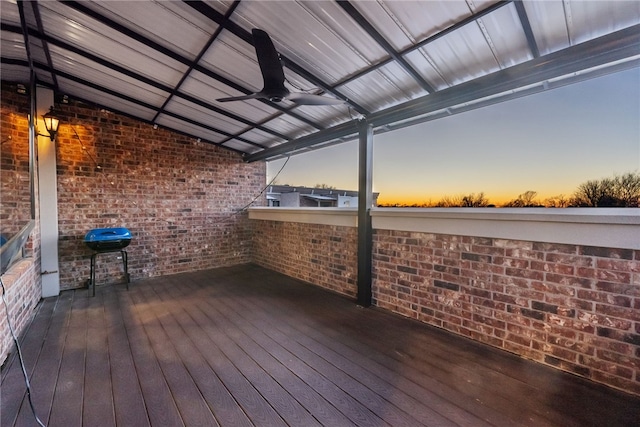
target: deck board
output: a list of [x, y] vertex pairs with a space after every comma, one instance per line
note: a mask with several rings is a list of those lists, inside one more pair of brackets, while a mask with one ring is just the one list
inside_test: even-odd
[[126, 327], [127, 323], [124, 318], [121, 305], [117, 294], [113, 292], [102, 292], [97, 297], [103, 297], [103, 304], [105, 317], [103, 322], [107, 332], [107, 339], [111, 377], [112, 395], [116, 425], [123, 426], [138, 426], [142, 427], [150, 425], [144, 399], [134, 361]]
[[[86, 290], [67, 291], [39, 303], [34, 320], [22, 338], [27, 369], [32, 378], [33, 396], [38, 415], [47, 425], [82, 426], [107, 425], [164, 426], [311, 426], [315, 425], [336, 426], [628, 426], [640, 418], [640, 399], [377, 309], [362, 309], [346, 298], [253, 265], [246, 265], [136, 281], [128, 291], [121, 285], [101, 286], [93, 299]], [[2, 371], [2, 427], [35, 425], [26, 400], [18, 361], [12, 357]]]

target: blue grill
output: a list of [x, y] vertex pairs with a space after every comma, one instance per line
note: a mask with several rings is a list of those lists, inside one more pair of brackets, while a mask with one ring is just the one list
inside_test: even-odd
[[90, 230], [85, 236], [84, 241], [87, 246], [91, 249], [98, 252], [105, 251], [115, 251], [120, 250], [128, 246], [132, 238], [130, 231], [127, 228], [121, 227], [115, 228], [99, 228]]
[[95, 252], [91, 255], [90, 277], [87, 284], [88, 288], [92, 289], [92, 295], [95, 296], [95, 278], [96, 270], [95, 266], [96, 260], [96, 256], [101, 253], [114, 252], [120, 252], [122, 259], [125, 278], [128, 290], [129, 289], [130, 277], [128, 270], [128, 254], [124, 249], [131, 243], [132, 236], [129, 230], [123, 227], [117, 227], [113, 228], [99, 228], [90, 230], [85, 236], [84, 241], [87, 246]]

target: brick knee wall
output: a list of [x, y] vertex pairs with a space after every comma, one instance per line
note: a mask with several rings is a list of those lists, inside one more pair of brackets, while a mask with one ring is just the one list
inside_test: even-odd
[[296, 278], [351, 297], [356, 296], [357, 256], [357, 230], [352, 227], [272, 221], [253, 221], [253, 261], [257, 264]]
[[640, 251], [573, 245], [566, 245], [411, 232], [376, 230], [374, 234], [373, 286], [374, 302], [378, 306], [563, 370], [636, 394], [640, 394]]

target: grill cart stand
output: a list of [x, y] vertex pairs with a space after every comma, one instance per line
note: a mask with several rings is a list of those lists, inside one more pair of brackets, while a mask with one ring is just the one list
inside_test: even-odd
[[92, 254], [91, 258], [90, 277], [89, 281], [88, 286], [92, 291], [92, 296], [95, 296], [95, 262], [96, 256], [100, 254], [107, 253], [120, 252], [122, 258], [126, 283], [127, 290], [129, 289], [130, 277], [128, 270], [128, 256], [127, 251], [123, 250], [104, 250], [100, 251], [97, 251]]
[[88, 232], [85, 236], [85, 244], [95, 252], [91, 255], [90, 277], [88, 283], [88, 287], [92, 292], [92, 296], [95, 296], [95, 264], [97, 255], [104, 253], [111, 253], [120, 252], [122, 259], [127, 289], [129, 289], [130, 277], [128, 270], [128, 253], [123, 249], [129, 245], [131, 238], [131, 234], [127, 228], [103, 228], [101, 229], [94, 229]]

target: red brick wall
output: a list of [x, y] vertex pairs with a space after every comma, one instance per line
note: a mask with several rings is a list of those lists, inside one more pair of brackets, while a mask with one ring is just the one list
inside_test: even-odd
[[20, 230], [31, 219], [29, 178], [29, 143], [28, 126], [29, 100], [28, 96], [16, 94], [16, 87], [3, 82], [0, 113], [0, 232], [8, 238]]
[[378, 306], [520, 355], [635, 394], [640, 394], [640, 251], [572, 245], [566, 245], [411, 232], [376, 230], [374, 234], [374, 299]]
[[[91, 251], [83, 244], [84, 233], [94, 228], [124, 226], [135, 236], [128, 248], [130, 273], [132, 280], [141, 278], [250, 262], [251, 237], [246, 213], [233, 214], [252, 200], [265, 185], [265, 162], [244, 163], [239, 154], [162, 129], [154, 130], [152, 126], [120, 115], [73, 102], [60, 107], [62, 121], [56, 146], [57, 152], [60, 277], [62, 290], [85, 286], [89, 273]], [[111, 253], [98, 256], [97, 284], [121, 281], [121, 263]], [[261, 198], [257, 205], [265, 203]]]
[[[2, 277], [2, 281], [5, 287], [7, 303], [12, 327], [19, 338], [22, 334], [25, 328], [30, 322], [34, 314], [34, 309], [41, 298], [40, 259], [38, 250], [36, 256], [22, 259], [13, 265]], [[4, 304], [2, 303], [0, 319], [0, 365], [2, 365], [10, 353], [15, 351], [7, 320]], [[32, 239], [36, 238], [39, 232], [36, 228], [32, 233]]]
[[[0, 227], [3, 233], [13, 235], [29, 222], [31, 216], [30, 205], [28, 163], [28, 123], [27, 119], [29, 100], [27, 96], [17, 94], [14, 86], [3, 82], [0, 103], [0, 169]], [[5, 288], [11, 324], [19, 337], [32, 319], [33, 311], [41, 297], [39, 222], [36, 217], [36, 224], [26, 244], [26, 257], [12, 265], [1, 278]], [[0, 365], [5, 361], [9, 353], [14, 351], [12, 338], [9, 330], [5, 308], [3, 303], [0, 307]]]
[[356, 284], [357, 270], [357, 231], [354, 227], [287, 222], [255, 220], [253, 224], [253, 242], [254, 248], [253, 261], [258, 264], [296, 278], [354, 298], [357, 292]]

